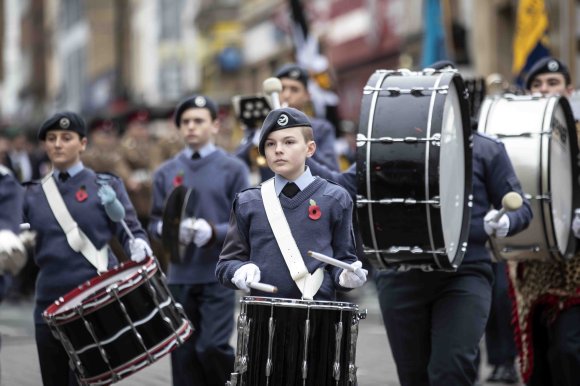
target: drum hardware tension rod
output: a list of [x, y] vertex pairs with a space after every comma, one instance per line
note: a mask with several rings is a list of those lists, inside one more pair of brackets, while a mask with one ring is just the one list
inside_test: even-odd
[[398, 272], [407, 272], [413, 269], [419, 269], [424, 272], [432, 272], [435, 270], [433, 266], [428, 264], [402, 264], [397, 267]]
[[502, 253], [521, 252], [530, 252], [537, 253], [541, 251], [540, 247], [536, 245], [531, 245], [533, 246], [521, 246], [503, 247], [501, 250]]
[[108, 368], [112, 375], [115, 381], [118, 380], [118, 373], [114, 372], [109, 360], [108, 356], [106, 352], [101, 343], [97, 337], [95, 332], [90, 322], [85, 318], [84, 314], [84, 310], [81, 303], [77, 307], [77, 313], [82, 320], [86, 328], [97, 346], [99, 353], [105, 364]]
[[302, 375], [303, 385], [305, 385], [308, 373], [308, 348], [310, 328], [310, 307], [308, 307], [307, 312], [306, 319], [304, 323], [304, 337], [303, 341], [304, 345], [303, 355], [302, 370]]
[[368, 86], [363, 87], [363, 94], [370, 94], [376, 92], [385, 91], [389, 93], [389, 96], [399, 96], [403, 94], [409, 94], [415, 96], [429, 96], [433, 93], [447, 94], [449, 87], [447, 86], [423, 88], [425, 87], [415, 87], [408, 89], [402, 89], [398, 87], [390, 87], [384, 88]]
[[129, 324], [134, 335], [146, 353], [149, 364], [153, 363], [155, 360], [152, 355], [150, 351], [147, 347], [144, 341], [142, 336], [137, 329], [133, 321], [130, 317], [127, 311], [125, 304], [121, 300], [119, 296], [119, 289], [117, 283], [107, 288], [107, 293], [112, 294], [116, 300], [120, 307], [122, 312], [125, 319]]
[[357, 207], [361, 207], [368, 204], [382, 204], [386, 205], [395, 204], [411, 205], [424, 204], [430, 204], [439, 206], [440, 204], [439, 199], [422, 200], [418, 200], [409, 198], [389, 198], [377, 200], [362, 199], [357, 199]]
[[417, 246], [413, 247], [407, 246], [393, 246], [388, 249], [364, 249], [364, 253], [369, 254], [382, 253], [391, 254], [395, 254], [403, 252], [410, 252], [413, 254], [423, 254], [421, 253], [430, 254], [446, 254], [445, 249], [435, 250], [424, 250]]
[[405, 143], [412, 144], [419, 143], [434, 142], [437, 146], [441, 140], [441, 136], [438, 132], [429, 138], [408, 137], [400, 138], [387, 137], [371, 138], [367, 138], [364, 134], [360, 133], [357, 135], [356, 142], [357, 146], [363, 146], [366, 142], [387, 144], [398, 143]]
[[542, 200], [551, 201], [551, 194], [540, 195], [536, 195], [534, 196], [530, 194], [524, 194], [524, 197], [529, 200], [533, 200], [531, 199], [538, 200]]
[[343, 332], [342, 313], [342, 309], [339, 314], [340, 319], [338, 323], [335, 324], [335, 358], [333, 366], [333, 376], [335, 381], [338, 382], [340, 379], [340, 363], [341, 345]]
[[272, 349], [275, 330], [275, 321], [273, 315], [273, 306], [271, 312], [268, 323], [268, 351], [267, 356], [266, 369], [265, 373], [267, 378], [267, 384], [269, 384], [273, 364], [272, 359]]
[[173, 323], [159, 302], [158, 298], [158, 294], [148, 277], [148, 272], [144, 270], [139, 270], [141, 271], [141, 275], [143, 279], [147, 284], [147, 288], [155, 306], [162, 319], [169, 327], [176, 339], [179, 345], [183, 344], [184, 340], [181, 337], [178, 330], [174, 327]]
[[551, 131], [542, 131], [538, 132], [524, 132], [516, 134], [506, 134], [496, 133], [495, 136], [500, 139], [505, 138], [514, 138], [523, 137], [528, 138], [537, 135], [546, 135], [550, 136], [551, 135]]

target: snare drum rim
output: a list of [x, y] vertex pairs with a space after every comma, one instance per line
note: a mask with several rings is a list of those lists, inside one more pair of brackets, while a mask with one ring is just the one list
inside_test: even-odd
[[[118, 287], [122, 287], [126, 284], [136, 280], [139, 281], [143, 280], [143, 276], [142, 272], [147, 272], [147, 279], [150, 279], [158, 271], [158, 265], [153, 257], [150, 257], [143, 262], [139, 263], [132, 261], [125, 262], [101, 274], [78, 286], [54, 302], [43, 312], [42, 316], [49, 325], [60, 325], [68, 323], [81, 317], [76, 307], [72, 308], [64, 308], [68, 302], [100, 283], [123, 272], [138, 266], [142, 266], [135, 273], [115, 283]], [[94, 303], [83, 309], [83, 315], [89, 314], [113, 302], [115, 298], [106, 291], [111, 286], [107, 286], [100, 289], [80, 302], [79, 306], [89, 303]], [[129, 287], [123, 288], [119, 293], [119, 297], [124, 295], [140, 285], [133, 285]]]
[[240, 299], [240, 304], [264, 305], [295, 308], [305, 308], [327, 310], [344, 310], [356, 312], [360, 309], [357, 304], [345, 302], [314, 300], [293, 299], [287, 298], [265, 297], [249, 296], [245, 296]]

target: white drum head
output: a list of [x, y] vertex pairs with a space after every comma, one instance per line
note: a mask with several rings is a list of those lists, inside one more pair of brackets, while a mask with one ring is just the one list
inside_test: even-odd
[[566, 255], [566, 251], [571, 233], [573, 194], [572, 179], [569, 177], [573, 175], [572, 166], [572, 159], [570, 147], [568, 142], [570, 139], [566, 132], [566, 119], [561, 105], [557, 104], [555, 109], [552, 124], [552, 133], [550, 143], [549, 178], [549, 182], [551, 195], [551, 210], [555, 236], [558, 249], [562, 255]]
[[464, 161], [465, 157], [461, 110], [459, 99], [456, 88], [451, 82], [448, 93], [443, 113], [441, 133], [440, 166], [440, 179], [439, 183], [441, 212], [441, 219], [446, 252], [450, 263], [454, 260], [458, 247], [458, 242], [461, 236], [463, 213], [464, 209], [465, 169]]

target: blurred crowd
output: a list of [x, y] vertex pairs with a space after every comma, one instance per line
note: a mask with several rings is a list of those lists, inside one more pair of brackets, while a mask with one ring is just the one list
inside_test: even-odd
[[[122, 178], [142, 224], [145, 229], [149, 221], [152, 191], [151, 178], [154, 170], [163, 162], [169, 159], [183, 149], [184, 144], [173, 122], [173, 111], [156, 108], [138, 107], [116, 117], [96, 116], [87, 119], [88, 131], [88, 146], [82, 157], [83, 163], [97, 172], [112, 173]], [[37, 140], [37, 128], [23, 128], [16, 126], [0, 128], [0, 163], [10, 169], [21, 183], [38, 180], [50, 172], [50, 163], [42, 146], [42, 142]], [[356, 128], [353, 121], [342, 121], [338, 127], [335, 148], [340, 168], [345, 171], [355, 160], [356, 150], [355, 140]], [[17, 277], [9, 278], [5, 300], [15, 302], [33, 295], [37, 269], [32, 259], [28, 259], [27, 265]], [[246, 130], [235, 117], [226, 112], [220, 112], [223, 125], [216, 139], [218, 145], [232, 152], [237, 148]], [[118, 255], [125, 256], [122, 250], [113, 239], [111, 246]], [[153, 244], [156, 256], [162, 256], [163, 252], [160, 245]], [[258, 171], [253, 169], [253, 181], [257, 184], [260, 180]]]

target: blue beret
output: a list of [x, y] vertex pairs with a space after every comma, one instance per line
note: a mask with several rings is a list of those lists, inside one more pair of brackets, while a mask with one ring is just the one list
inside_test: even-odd
[[536, 76], [546, 73], [561, 73], [564, 77], [567, 86], [571, 83], [571, 79], [569, 71], [566, 65], [557, 59], [552, 57], [545, 57], [536, 62], [529, 71], [527, 75], [526, 80], [525, 86], [528, 91], [531, 87], [531, 84]]
[[278, 69], [275, 73], [275, 77], [280, 78], [278, 79], [284, 78], [288, 78], [299, 81], [307, 88], [308, 83], [309, 75], [306, 69], [299, 65], [294, 63], [287, 63]]
[[75, 132], [79, 134], [81, 138], [86, 136], [87, 130], [84, 120], [77, 114], [73, 112], [65, 111], [56, 113], [42, 124], [38, 133], [38, 139], [44, 141], [46, 137], [47, 132], [51, 130], [62, 130]]
[[263, 155], [265, 154], [264, 150], [266, 139], [270, 133], [278, 130], [296, 127], [312, 127], [311, 121], [309, 119], [304, 113], [296, 109], [289, 107], [282, 108], [273, 110], [269, 113], [264, 121], [260, 134], [259, 147], [259, 152]]
[[197, 94], [188, 97], [182, 100], [178, 105], [175, 111], [174, 116], [174, 121], [176, 126], [179, 127], [180, 125], [181, 116], [187, 109], [194, 108], [204, 108], [208, 109], [213, 120], [217, 119], [217, 111], [218, 111], [216, 103], [208, 97], [203, 95], [197, 95]]

